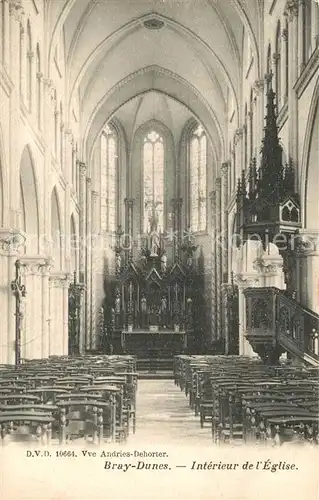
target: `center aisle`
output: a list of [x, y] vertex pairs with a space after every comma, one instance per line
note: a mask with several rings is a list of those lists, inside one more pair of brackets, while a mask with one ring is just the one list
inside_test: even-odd
[[184, 393], [175, 385], [173, 380], [144, 380], [138, 380], [136, 415], [137, 416], [136, 425], [136, 434], [129, 437], [129, 444], [132, 445], [141, 443], [176, 444], [191, 446], [200, 444], [207, 445], [211, 445], [211, 432], [210, 425], [201, 430], [199, 419], [190, 408], [188, 404], [188, 400]]

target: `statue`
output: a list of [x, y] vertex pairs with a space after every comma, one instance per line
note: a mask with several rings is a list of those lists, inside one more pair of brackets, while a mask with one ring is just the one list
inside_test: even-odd
[[188, 314], [191, 314], [192, 312], [192, 300], [189, 296], [187, 299], [187, 310]]
[[166, 313], [167, 309], [167, 301], [165, 297], [162, 297], [161, 302], [161, 313], [164, 314]]
[[141, 301], [141, 312], [143, 313], [147, 313], [147, 301], [144, 295], [143, 294]]
[[165, 251], [164, 252], [161, 258], [161, 270], [164, 274], [166, 272], [167, 268], [167, 257]]
[[191, 268], [193, 264], [193, 260], [192, 256], [188, 256], [187, 259], [187, 265], [190, 269]]
[[146, 327], [147, 321], [147, 301], [144, 295], [143, 295], [141, 299], [141, 328]]
[[120, 293], [118, 289], [116, 290], [115, 307], [115, 312], [116, 314], [120, 314], [121, 310], [121, 304]]
[[150, 256], [155, 257], [153, 256], [158, 256], [158, 254], [160, 247], [160, 239], [159, 234], [158, 234], [156, 225], [154, 223], [153, 228], [153, 229], [150, 235]]
[[119, 254], [117, 254], [116, 259], [116, 271], [119, 272], [121, 268], [121, 255]]

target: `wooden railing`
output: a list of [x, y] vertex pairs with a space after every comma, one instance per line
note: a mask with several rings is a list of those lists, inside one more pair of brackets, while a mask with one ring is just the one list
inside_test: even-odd
[[286, 351], [314, 365], [319, 364], [319, 315], [299, 303], [284, 291], [271, 286], [266, 288], [249, 288], [244, 291], [246, 302], [246, 337], [252, 347], [261, 357], [265, 362], [273, 364], [277, 362], [281, 354]]

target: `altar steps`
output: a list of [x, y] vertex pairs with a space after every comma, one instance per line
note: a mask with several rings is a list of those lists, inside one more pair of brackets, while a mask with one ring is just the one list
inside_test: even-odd
[[173, 370], [173, 358], [137, 358], [137, 370], [140, 379], [174, 379]]

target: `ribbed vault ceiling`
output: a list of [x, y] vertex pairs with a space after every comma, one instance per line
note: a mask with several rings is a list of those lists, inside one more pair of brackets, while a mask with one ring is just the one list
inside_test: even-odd
[[[48, 0], [47, 12], [51, 33], [50, 51], [52, 55], [57, 40], [63, 29], [66, 53], [68, 86], [70, 95], [69, 110], [75, 101], [80, 103], [81, 128], [83, 132], [86, 150], [89, 155], [96, 137], [106, 120], [118, 112], [122, 105], [150, 91], [160, 92], [182, 104], [205, 125], [218, 154], [222, 157], [225, 151], [224, 123], [227, 101], [230, 97], [237, 107], [241, 91], [243, 36], [244, 29], [249, 33], [254, 57], [259, 71], [259, 59], [257, 49], [259, 41], [259, 27], [263, 0]], [[154, 26], [161, 29], [147, 29]]]

